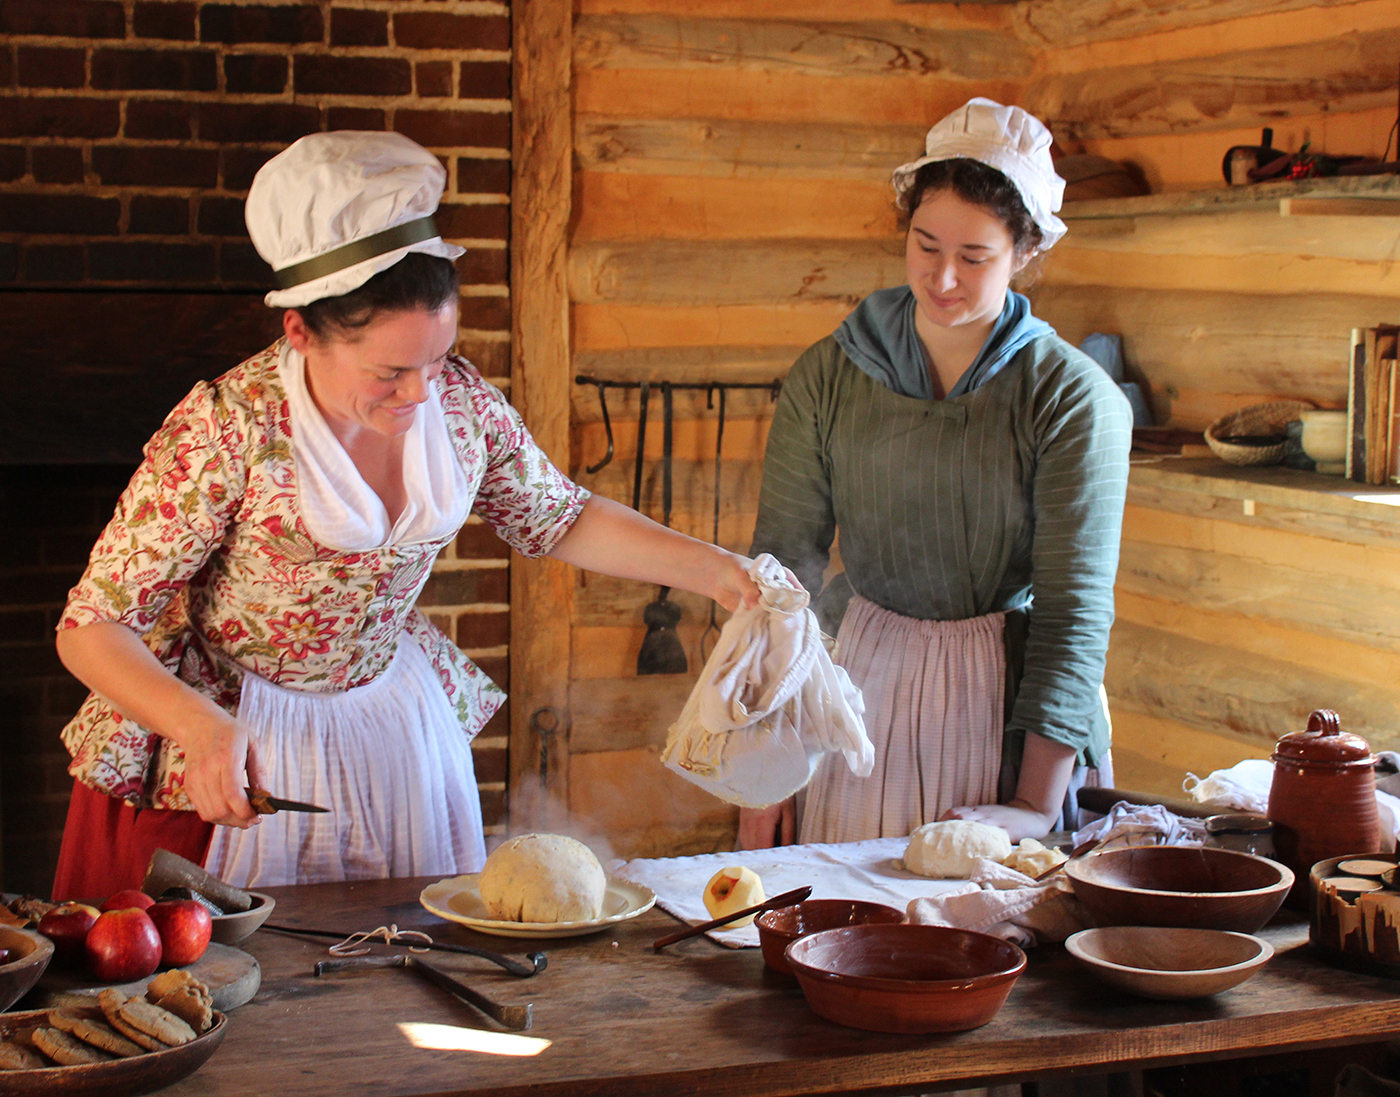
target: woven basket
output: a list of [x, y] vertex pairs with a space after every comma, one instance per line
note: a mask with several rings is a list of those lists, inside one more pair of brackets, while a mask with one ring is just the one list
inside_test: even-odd
[[1283, 458], [1287, 444], [1263, 446], [1243, 445], [1221, 441], [1222, 436], [1281, 434], [1288, 422], [1299, 417], [1302, 411], [1311, 410], [1315, 405], [1306, 401], [1286, 400], [1258, 404], [1235, 411], [1219, 418], [1205, 430], [1205, 439], [1211, 450], [1224, 461], [1241, 466], [1275, 464]]

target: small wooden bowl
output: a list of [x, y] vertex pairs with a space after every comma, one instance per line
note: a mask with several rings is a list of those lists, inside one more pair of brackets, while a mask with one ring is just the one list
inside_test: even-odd
[[763, 958], [768, 967], [783, 974], [792, 974], [784, 955], [789, 944], [814, 933], [845, 926], [874, 924], [900, 924], [906, 919], [904, 913], [895, 908], [871, 902], [835, 899], [818, 899], [768, 911], [756, 918]]
[[912, 1034], [969, 1030], [988, 1023], [1000, 1009], [1026, 964], [1026, 954], [1015, 945], [992, 936], [954, 928], [906, 923], [861, 925], [821, 931], [789, 944], [785, 956], [814, 1013], [835, 1023], [863, 1030]]
[[1247, 934], [1201, 929], [1118, 926], [1079, 931], [1067, 938], [1066, 947], [1084, 967], [1106, 983], [1140, 997], [1164, 1000], [1194, 998], [1215, 994], [1234, 987], [1254, 975], [1274, 955], [1271, 944]]
[[1278, 910], [1293, 883], [1294, 873], [1277, 862], [1237, 851], [1207, 847], [1140, 846], [1099, 851], [1067, 863], [1065, 869], [1075, 893], [1100, 925], [1192, 927], [1251, 933], [1263, 926]]
[[14, 958], [0, 966], [0, 1010], [8, 1010], [35, 985], [49, 965], [54, 952], [54, 946], [50, 939], [34, 931], [0, 926], [0, 948], [8, 949]]
[[252, 935], [266, 922], [275, 906], [275, 901], [271, 896], [257, 892], [249, 892], [253, 897], [253, 906], [247, 911], [224, 914], [213, 918], [212, 940], [222, 944], [231, 945], [239, 943]]

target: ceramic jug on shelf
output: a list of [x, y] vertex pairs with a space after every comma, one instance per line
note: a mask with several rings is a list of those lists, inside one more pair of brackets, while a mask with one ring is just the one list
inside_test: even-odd
[[1287, 904], [1299, 908], [1307, 906], [1309, 870], [1314, 863], [1327, 858], [1392, 850], [1395, 842], [1383, 835], [1377, 812], [1372, 752], [1364, 738], [1341, 731], [1338, 713], [1325, 709], [1311, 713], [1306, 731], [1289, 734], [1279, 738], [1272, 756], [1275, 765], [1268, 805], [1268, 816], [1274, 825], [1275, 858], [1293, 870], [1297, 878]]

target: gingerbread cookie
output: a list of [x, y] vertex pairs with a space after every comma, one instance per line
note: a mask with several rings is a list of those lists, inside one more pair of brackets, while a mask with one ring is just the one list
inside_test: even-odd
[[51, 1026], [67, 1033], [100, 1050], [118, 1057], [128, 1057], [141, 1054], [145, 1050], [101, 1021], [54, 1010], [49, 1012], [49, 1021]]
[[59, 1065], [83, 1065], [110, 1061], [112, 1056], [91, 1047], [67, 1033], [51, 1027], [40, 1027], [31, 1034], [35, 1047]]

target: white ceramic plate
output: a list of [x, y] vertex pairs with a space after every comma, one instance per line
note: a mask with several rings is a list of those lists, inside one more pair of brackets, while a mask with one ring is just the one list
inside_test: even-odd
[[468, 874], [439, 881], [425, 888], [420, 895], [420, 904], [432, 913], [480, 932], [498, 936], [524, 938], [557, 938], [587, 935], [603, 931], [613, 925], [636, 917], [651, 908], [656, 902], [656, 894], [645, 886], [614, 876], [608, 876], [601, 918], [583, 921], [546, 923], [504, 921], [491, 918], [479, 890], [479, 874]]

